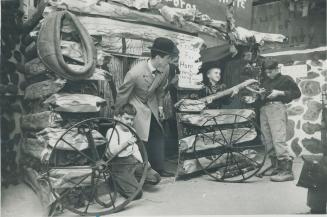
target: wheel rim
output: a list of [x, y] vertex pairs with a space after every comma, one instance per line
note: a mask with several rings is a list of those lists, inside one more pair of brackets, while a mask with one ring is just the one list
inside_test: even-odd
[[[75, 124], [66, 130], [59, 138], [52, 149], [49, 159], [45, 165], [46, 170], [45, 177], [49, 184], [51, 191], [55, 197], [57, 202], [62, 203], [63, 207], [77, 214], [86, 216], [105, 215], [120, 211], [130, 203], [140, 192], [144, 183], [147, 171], [146, 167], [148, 160], [146, 150], [143, 143], [139, 138], [132, 128], [115, 119], [103, 118], [91, 118]], [[73, 133], [81, 134], [87, 138], [88, 144], [92, 139], [94, 143], [93, 132], [103, 126], [110, 129], [114, 132], [118, 123], [126, 127], [137, 140], [137, 144], [144, 163], [139, 163], [142, 169], [141, 177], [138, 178], [138, 184], [137, 188], [133, 194], [126, 198], [121, 196], [118, 192], [117, 184], [119, 184], [112, 170], [112, 166], [121, 166], [115, 160], [117, 156], [108, 157], [105, 153], [107, 152], [112, 136], [110, 136], [106, 144], [95, 146], [95, 149], [89, 148], [86, 150], [79, 150], [67, 140], [66, 135]], [[71, 155], [75, 157], [69, 160], [69, 164], [61, 165], [62, 155], [63, 151], [58, 149], [63, 143], [67, 144], [71, 149]], [[60, 185], [53, 179], [62, 173], [66, 175], [65, 184]]]
[[[258, 126], [253, 120], [241, 115], [233, 114], [221, 114], [214, 117], [209, 118], [202, 126], [198, 128], [198, 133], [195, 137], [193, 145], [193, 152], [199, 167], [203, 172], [218, 181], [223, 182], [243, 182], [251, 178], [261, 169], [264, 164], [266, 157], [267, 148], [265, 140]], [[232, 116], [234, 120], [232, 123], [224, 124], [223, 121], [227, 116]]]

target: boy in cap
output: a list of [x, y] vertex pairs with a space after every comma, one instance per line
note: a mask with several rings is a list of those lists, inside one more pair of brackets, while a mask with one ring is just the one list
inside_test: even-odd
[[287, 114], [285, 104], [289, 103], [293, 100], [301, 96], [301, 92], [297, 85], [291, 77], [286, 75], [282, 75], [278, 66], [278, 62], [273, 60], [266, 60], [263, 66], [264, 77], [262, 83], [262, 85], [264, 92], [261, 98], [260, 118], [261, 130], [268, 148], [272, 148], [272, 153], [270, 157], [272, 161], [273, 169], [271, 172], [271, 181], [281, 182], [294, 180], [294, 176], [292, 170], [293, 158], [287, 146], [286, 141]]
[[169, 39], [160, 37], [155, 39], [152, 47], [150, 47], [151, 51], [151, 58], [145, 61], [140, 62], [128, 71], [125, 77], [122, 85], [119, 89], [117, 95], [116, 110], [119, 110], [121, 106], [127, 103], [131, 104], [136, 108], [137, 112], [135, 119], [134, 127], [139, 137], [145, 142], [148, 155], [149, 161], [153, 169], [157, 171], [162, 177], [167, 177], [174, 176], [174, 174], [167, 172], [164, 168], [165, 153], [163, 129], [161, 123], [164, 118], [163, 107], [163, 101], [165, 93], [165, 87], [168, 83], [169, 65], [174, 56], [178, 55], [178, 50], [175, 44]]

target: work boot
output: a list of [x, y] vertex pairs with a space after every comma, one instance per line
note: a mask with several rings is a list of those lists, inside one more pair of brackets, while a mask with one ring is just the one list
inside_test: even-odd
[[270, 168], [265, 172], [264, 173], [265, 176], [269, 176], [276, 175], [280, 169], [279, 165], [279, 161], [278, 161], [276, 156], [269, 156], [269, 157], [271, 161], [271, 165], [270, 167], [272, 168]]
[[276, 175], [271, 176], [271, 181], [279, 182], [292, 181], [294, 180], [294, 175], [292, 170], [292, 166], [293, 162], [292, 160], [282, 160], [278, 162], [280, 166], [280, 169]]

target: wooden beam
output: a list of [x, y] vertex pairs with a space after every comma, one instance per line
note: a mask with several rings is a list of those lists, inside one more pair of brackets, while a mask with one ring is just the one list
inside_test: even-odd
[[[138, 39], [152, 42], [156, 38], [161, 37], [165, 37], [170, 39], [177, 44], [186, 44], [191, 47], [196, 48], [201, 48], [204, 43], [203, 39], [194, 36], [176, 32], [163, 29], [155, 27], [144, 25], [119, 21], [106, 18], [96, 17], [79, 16], [80, 21], [91, 35], [127, 38], [134, 39]], [[69, 26], [64, 26], [63, 31], [64, 31], [69, 33], [73, 31]]]
[[179, 26], [171, 23], [166, 20], [162, 15], [146, 12], [141, 12], [137, 10], [132, 9], [123, 5], [111, 2], [104, 2], [97, 0], [90, 0], [86, 1], [76, 0], [61, 0], [59, 5], [57, 2], [59, 1], [49, 0], [50, 5], [57, 6], [65, 5], [68, 10], [77, 14], [98, 15], [105, 17], [122, 21], [138, 23], [156, 26], [166, 28], [177, 31], [181, 31], [187, 33], [196, 34], [200, 32], [216, 37], [217, 37], [221, 34], [216, 29], [188, 21], [185, 21], [184, 26]]

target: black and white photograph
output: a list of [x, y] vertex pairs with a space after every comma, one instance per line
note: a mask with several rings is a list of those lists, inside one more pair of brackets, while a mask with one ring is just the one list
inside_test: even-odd
[[295, 215], [304, 216], [326, 216], [327, 202], [327, 69], [326, 0], [1, 0], [0, 124], [1, 134], [1, 217], [72, 217], [87, 216], [98, 217], [121, 216], [240, 216], [244, 215], [277, 216]]

